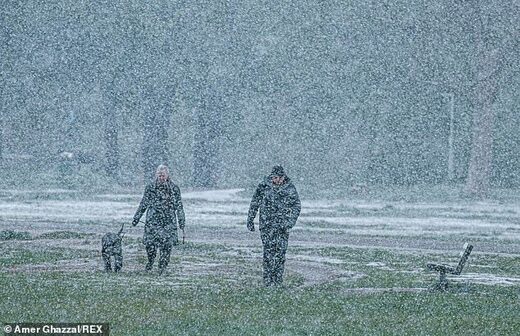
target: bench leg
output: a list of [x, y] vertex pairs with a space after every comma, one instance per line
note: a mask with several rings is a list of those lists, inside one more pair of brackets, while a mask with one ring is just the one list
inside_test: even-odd
[[446, 273], [441, 271], [440, 273], [439, 271], [439, 281], [438, 283], [434, 285], [433, 289], [436, 290], [446, 291], [448, 288], [448, 281], [446, 275]]

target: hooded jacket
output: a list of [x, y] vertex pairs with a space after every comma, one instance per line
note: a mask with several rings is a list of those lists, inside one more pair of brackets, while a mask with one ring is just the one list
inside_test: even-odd
[[260, 209], [259, 222], [260, 230], [271, 228], [291, 229], [295, 225], [301, 210], [301, 205], [298, 193], [290, 178], [283, 172], [284, 182], [281, 186], [274, 185], [271, 180], [273, 174], [269, 175], [258, 186], [253, 196], [249, 209], [247, 226], [252, 228], [254, 219], [259, 208]]

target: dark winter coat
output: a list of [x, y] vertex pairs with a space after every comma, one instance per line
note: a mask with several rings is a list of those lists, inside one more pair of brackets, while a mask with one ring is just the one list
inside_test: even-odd
[[275, 228], [290, 229], [295, 225], [301, 210], [301, 205], [298, 193], [295, 187], [289, 178], [285, 175], [285, 180], [283, 184], [279, 186], [274, 186], [269, 175], [264, 181], [258, 185], [251, 202], [248, 215], [247, 227], [252, 227], [254, 219], [259, 208], [260, 209], [259, 222], [259, 227], [261, 231], [267, 228]]
[[169, 180], [162, 184], [156, 181], [148, 185], [145, 189], [144, 195], [134, 216], [134, 226], [138, 221], [146, 210], [146, 217], [143, 244], [161, 244], [177, 238], [177, 226], [184, 230], [185, 222], [185, 216], [179, 187]]

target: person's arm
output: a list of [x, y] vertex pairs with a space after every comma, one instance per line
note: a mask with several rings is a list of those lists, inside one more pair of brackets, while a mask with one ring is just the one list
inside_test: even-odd
[[181, 197], [181, 193], [179, 188], [178, 186], [174, 186], [173, 191], [174, 201], [177, 220], [180, 229], [183, 230], [185, 226], [185, 214], [183, 209], [183, 205]]
[[259, 207], [263, 197], [263, 184], [260, 184], [257, 188], [255, 192], [251, 201], [248, 213], [247, 226], [247, 227], [250, 231], [254, 231], [254, 219], [256, 216]]
[[290, 200], [291, 204], [290, 210], [288, 216], [288, 227], [289, 229], [293, 227], [294, 227], [299, 216], [301, 211], [301, 204], [298, 193], [295, 187], [293, 187], [290, 194], [291, 202]]
[[149, 207], [151, 198], [151, 190], [150, 186], [145, 187], [145, 191], [142, 199], [134, 216], [133, 220], [132, 225], [135, 226], [138, 224], [140, 219], [148, 207]]

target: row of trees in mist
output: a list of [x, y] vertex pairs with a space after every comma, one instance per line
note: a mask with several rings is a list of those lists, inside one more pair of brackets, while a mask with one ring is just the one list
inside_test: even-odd
[[465, 183], [469, 194], [484, 194], [491, 183], [503, 187], [519, 187], [520, 177], [517, 172], [520, 161], [519, 74], [518, 50], [520, 9], [516, 1], [371, 1], [362, 3], [338, 1], [305, 1], [293, 3], [270, 1], [162, 1], [123, 0], [117, 1], [47, 1], [9, 2], [2, 13], [2, 76], [0, 142], [0, 159], [5, 168], [13, 158], [29, 157], [31, 170], [46, 170], [59, 163], [60, 153], [74, 153], [99, 176], [107, 176], [125, 183], [137, 183], [151, 176], [158, 163], [169, 163], [176, 179], [183, 185], [208, 187], [248, 185], [268, 171], [271, 165], [281, 163], [300, 182], [338, 188], [355, 184]]

